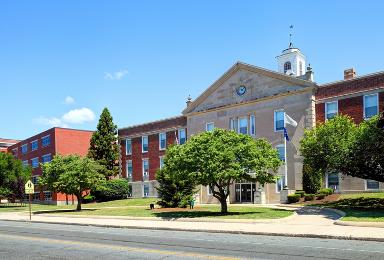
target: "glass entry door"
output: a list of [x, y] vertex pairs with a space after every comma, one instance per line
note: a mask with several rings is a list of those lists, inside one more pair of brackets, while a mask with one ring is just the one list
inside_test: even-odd
[[254, 193], [256, 190], [256, 185], [252, 183], [238, 183], [236, 184], [235, 185], [235, 196], [236, 202], [243, 203], [253, 203], [254, 201]]

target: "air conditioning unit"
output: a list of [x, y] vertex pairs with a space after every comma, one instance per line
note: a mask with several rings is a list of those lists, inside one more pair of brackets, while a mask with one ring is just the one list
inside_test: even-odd
[[148, 193], [144, 193], [144, 197], [148, 197], [150, 195]]
[[145, 171], [144, 174], [144, 176], [148, 176], [149, 175], [148, 171]]

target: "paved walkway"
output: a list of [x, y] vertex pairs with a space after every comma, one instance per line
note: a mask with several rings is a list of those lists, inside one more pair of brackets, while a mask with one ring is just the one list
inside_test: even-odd
[[[341, 217], [332, 211], [316, 208], [311, 208], [305, 207], [296, 210], [297, 215], [276, 221], [263, 220], [250, 222], [236, 222], [216, 221], [212, 222], [208, 221], [200, 221], [195, 219], [184, 221], [182, 219], [170, 220], [153, 219], [121, 217], [87, 217], [41, 214], [32, 216], [32, 222], [40, 222], [81, 225], [91, 225], [109, 227], [143, 228], [148, 229], [180, 230], [191, 231], [218, 232], [273, 235], [332, 238], [384, 241], [384, 228], [374, 227], [362, 227], [334, 225], [334, 221]], [[25, 212], [21, 213], [4, 213], [0, 214], [0, 220], [29, 221], [29, 216]]]

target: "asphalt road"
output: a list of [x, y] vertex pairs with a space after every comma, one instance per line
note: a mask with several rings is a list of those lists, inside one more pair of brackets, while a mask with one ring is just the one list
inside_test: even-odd
[[346, 240], [321, 239], [250, 235], [220, 234], [197, 232], [166, 231], [120, 228], [107, 228], [84, 226], [32, 223], [22, 222], [0, 221], [0, 259], [93, 259], [205, 259], [331, 259], [384, 259], [384, 243]]

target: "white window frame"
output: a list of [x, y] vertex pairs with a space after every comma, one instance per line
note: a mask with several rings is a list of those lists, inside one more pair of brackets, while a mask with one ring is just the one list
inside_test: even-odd
[[[33, 169], [39, 168], [39, 157], [35, 157], [31, 159], [31, 165]], [[34, 167], [33, 162], [34, 159], [37, 159], [38, 163], [36, 167]]]
[[[150, 188], [148, 183], [143, 183], [143, 187], [142, 185], [143, 191], [143, 197], [149, 197], [149, 191]], [[148, 194], [146, 195], [145, 196], [145, 191], [144, 187], [147, 186], [148, 188]]]
[[[23, 144], [21, 147], [21, 153], [24, 154], [28, 153], [28, 144]], [[24, 153], [23, 151], [23, 147], [26, 147], [26, 151]]]
[[212, 125], [211, 124], [213, 125], [213, 129], [211, 130], [212, 132], [215, 128], [215, 126], [214, 122], [210, 122], [206, 123], [206, 129], [207, 133], [209, 130], [208, 129], [208, 125]]
[[23, 160], [25, 161], [22, 161], [23, 166], [29, 166], [29, 164], [28, 160]]
[[[283, 182], [285, 182], [285, 177], [283, 176], [279, 176], [279, 178], [276, 182], [275, 185], [276, 193], [280, 193], [282, 189], [283, 191], [284, 187], [285, 186], [287, 185]], [[281, 189], [279, 192], [278, 187], [279, 181], [283, 181], [281, 183]]]
[[[126, 172], [127, 178], [130, 177], [132, 177], [133, 173], [133, 167], [132, 160], [127, 160], [126, 163]], [[130, 174], [129, 171], [129, 166], [128, 168], [129, 163], [131, 164], [131, 168], [132, 172]]]
[[159, 169], [161, 169], [165, 166], [163, 165], [162, 164], [162, 160], [164, 165], [164, 156], [159, 156]]
[[327, 118], [328, 112], [328, 104], [331, 103], [336, 103], [336, 114], [337, 116], [339, 112], [338, 105], [338, 100], [334, 101], [325, 102], [325, 121], [326, 121], [330, 120]]
[[43, 158], [46, 156], [50, 156], [50, 160], [51, 159], [49, 162], [52, 160], [52, 158], [51, 153], [47, 154], [46, 154], [42, 156], [41, 155], [42, 159], [42, 163], [48, 163], [48, 162], [44, 162], [44, 159]]
[[185, 128], [182, 128], [178, 129], [178, 140], [180, 145], [181, 143], [181, 132], [184, 132], [185, 134], [185, 140], [184, 144], [187, 140], [186, 128], [185, 130]]
[[[166, 132], [162, 132], [160, 133], [159, 134], [159, 150], [166, 150], [167, 145], [167, 141]], [[161, 139], [162, 141], [161, 136], [164, 135], [165, 146], [163, 148], [161, 145]]]
[[368, 94], [363, 96], [363, 116], [364, 120], [366, 120], [370, 118], [366, 118], [365, 109], [366, 108], [365, 106], [366, 100], [365, 102], [366, 97], [371, 96], [376, 96], [377, 109], [376, 114], [377, 116], [379, 113], [379, 97], [378, 93], [374, 93], [372, 94]]
[[[47, 147], [51, 145], [51, 141], [52, 141], [50, 137], [51, 135], [50, 134], [42, 137], [41, 138], [41, 145], [42, 149], [43, 147]], [[44, 144], [43, 140], [46, 138], [49, 137], [50, 139], [49, 144], [45, 145]]]
[[274, 110], [274, 132], [279, 132], [283, 131], [283, 129], [279, 130], [276, 129], [276, 113], [279, 112], [283, 112], [284, 116], [283, 114], [283, 125], [285, 125], [285, 110], [283, 109], [277, 109], [279, 110]]
[[[325, 172], [325, 186], [326, 188], [330, 188], [328, 182], [329, 174], [331, 174], [327, 172], [326, 174]], [[339, 172], [338, 174], [338, 180], [339, 184], [338, 185], [337, 190], [340, 190], [341, 180]]]
[[[149, 141], [148, 136], [142, 136], [141, 144], [142, 148], [142, 153], [147, 153], [149, 150]], [[147, 151], [144, 151], [144, 139], [148, 140], [147, 141]]]
[[[250, 135], [256, 135], [256, 119], [255, 115], [251, 114], [249, 117], [249, 131]], [[253, 132], [252, 129], [252, 125], [253, 127]]]
[[[142, 176], [149, 176], [149, 159], [147, 158], [143, 158], [142, 161]], [[148, 171], [146, 175], [145, 173], [145, 169], [144, 164], [145, 166], [144, 161], [147, 161], [148, 169]]]
[[[132, 140], [131, 138], [127, 138], [126, 140], [125, 138], [125, 147], [126, 149], [125, 148], [126, 155], [131, 155], [132, 153]], [[130, 143], [130, 150], [128, 150], [128, 140]]]
[[[38, 139], [34, 140], [30, 142], [31, 144], [31, 151], [35, 151], [38, 150]], [[33, 149], [33, 143], [36, 143], [37, 144], [35, 149]]]
[[[368, 180], [367, 179], [363, 180], [365, 181], [365, 190], [368, 191], [376, 191], [380, 190], [380, 182], [379, 181], [375, 181], [378, 182], [378, 188], [376, 189], [372, 189], [368, 188], [368, 184], [367, 186], [368, 182]], [[374, 181], [376, 180], [372, 180], [370, 181]]]
[[241, 126], [240, 128], [240, 121], [243, 119], [245, 119], [247, 123], [246, 122], [247, 128], [247, 130], [245, 134], [249, 134], [249, 124], [248, 117], [244, 116], [246, 117], [239, 117], [238, 120], [238, 127], [237, 132], [240, 133], [241, 133], [240, 130]]

